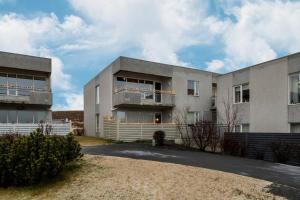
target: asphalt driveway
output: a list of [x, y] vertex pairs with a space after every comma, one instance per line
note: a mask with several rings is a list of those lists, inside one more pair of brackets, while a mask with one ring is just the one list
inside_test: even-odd
[[165, 162], [180, 164], [199, 167], [228, 172], [270, 181], [274, 183], [270, 189], [271, 192], [278, 193], [283, 195], [286, 193], [294, 193], [300, 200], [300, 167], [282, 164], [249, 159], [229, 156], [207, 153], [192, 151], [186, 151], [163, 147], [153, 147], [149, 144], [141, 143], [126, 143], [122, 144], [117, 144], [105, 145], [90, 147], [84, 147], [82, 151], [87, 154], [98, 155], [102, 155], [124, 157]]

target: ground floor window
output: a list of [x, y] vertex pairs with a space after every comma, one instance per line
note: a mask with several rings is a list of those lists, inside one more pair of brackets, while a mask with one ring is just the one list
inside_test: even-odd
[[300, 133], [300, 123], [291, 123], [290, 126], [291, 126], [290, 129], [291, 133]]
[[234, 128], [234, 132], [249, 132], [250, 130], [250, 125], [245, 123], [244, 124], [236, 125]]
[[187, 115], [187, 123], [190, 124], [194, 124], [202, 120], [202, 116], [201, 112], [197, 111], [195, 112], [188, 112]]
[[162, 123], [162, 112], [141, 111], [117, 111], [115, 115], [116, 118], [119, 122], [124, 123]]
[[1, 110], [0, 113], [0, 123], [38, 123], [47, 122], [48, 111], [41, 111], [23, 110]]

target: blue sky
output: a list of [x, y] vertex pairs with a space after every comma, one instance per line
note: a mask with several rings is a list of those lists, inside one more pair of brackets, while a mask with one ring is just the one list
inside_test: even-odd
[[205, 0], [75, 0], [0, 0], [0, 51], [6, 51], [48, 57], [52, 58], [53, 70], [52, 82], [54, 97], [53, 110], [68, 109], [82, 109], [83, 98], [82, 93], [83, 85], [96, 74], [120, 55], [127, 56], [159, 62], [195, 67], [201, 69], [223, 73], [282, 56], [300, 51], [300, 1], [277, 0], [273, 1], [263, 0], [217, 0], [213, 1]]

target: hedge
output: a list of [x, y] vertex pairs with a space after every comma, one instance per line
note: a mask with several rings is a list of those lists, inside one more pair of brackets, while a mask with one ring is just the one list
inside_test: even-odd
[[57, 176], [66, 166], [69, 163], [75, 159], [81, 157], [81, 148], [78, 142], [74, 138], [72, 134], [68, 134], [67, 136], [44, 135], [38, 130], [37, 130], [27, 136], [22, 136], [14, 134], [4, 135], [0, 136], [0, 185], [1, 187], [30, 185], [35, 184], [45, 179], [48, 179]]

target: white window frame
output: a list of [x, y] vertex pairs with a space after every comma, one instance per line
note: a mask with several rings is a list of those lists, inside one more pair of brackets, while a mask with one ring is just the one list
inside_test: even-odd
[[240, 124], [234, 126], [233, 132], [237, 132], [236, 129], [236, 126], [240, 127], [239, 128], [239, 131], [238, 132], [241, 132], [242, 134], [243, 130], [243, 125], [247, 125], [246, 124], [249, 126], [249, 131], [250, 129], [250, 124], [248, 123], [243, 123], [245, 124]]
[[[291, 102], [290, 91], [290, 77], [293, 75], [298, 74], [299, 78], [299, 81], [300, 79], [300, 72], [294, 72], [296, 73], [292, 73], [288, 75], [288, 105], [299, 105], [300, 103], [296, 103], [292, 104]], [[299, 82], [298, 84], [300, 84], [300, 81]]]
[[[243, 85], [248, 85], [250, 91], [250, 87], [249, 83], [244, 83], [246, 84], [242, 84], [234, 86], [233, 87], [233, 104], [234, 104], [249, 103], [250, 102], [250, 98], [249, 98], [249, 102], [245, 102], [243, 102]], [[235, 90], [236, 88], [240, 88], [240, 97], [239, 102], [235, 102], [236, 97]]]
[[96, 103], [97, 105], [100, 104], [100, 85], [98, 85], [95, 87], [96, 95], [95, 93], [96, 97]]
[[[200, 81], [196, 80], [188, 80], [187, 83], [190, 81], [193, 81], [194, 93], [193, 95], [189, 95], [187, 96], [192, 96], [199, 97], [200, 95]], [[187, 88], [188, 90], [188, 86], [187, 84]]]

